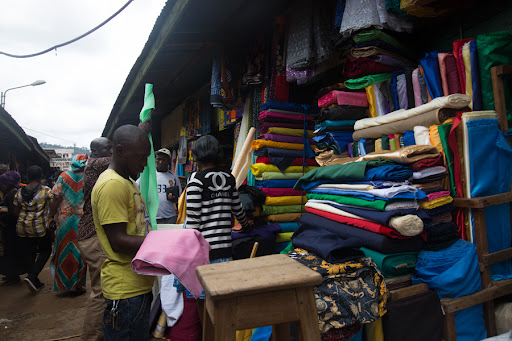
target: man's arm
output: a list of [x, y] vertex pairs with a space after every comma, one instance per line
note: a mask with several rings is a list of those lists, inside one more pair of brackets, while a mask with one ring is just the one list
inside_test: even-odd
[[131, 255], [135, 255], [144, 241], [145, 236], [138, 236], [128, 235], [126, 232], [127, 225], [126, 221], [121, 223], [118, 223], [103, 225], [104, 230], [111, 247], [114, 252], [118, 253], [122, 253]]

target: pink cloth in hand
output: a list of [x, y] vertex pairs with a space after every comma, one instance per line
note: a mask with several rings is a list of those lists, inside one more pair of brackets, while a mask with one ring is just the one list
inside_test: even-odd
[[435, 199], [443, 197], [450, 196], [450, 192], [448, 191], [441, 191], [437, 192], [431, 193], [426, 196], [428, 196], [427, 201], [431, 201]]
[[200, 232], [194, 229], [174, 229], [172, 230], [157, 230], [149, 232], [139, 250], [131, 263], [132, 270], [138, 274], [144, 275], [159, 276], [174, 274], [179, 281], [196, 297], [200, 296], [203, 290], [195, 271], [197, 266], [209, 264], [209, 252], [211, 248]]

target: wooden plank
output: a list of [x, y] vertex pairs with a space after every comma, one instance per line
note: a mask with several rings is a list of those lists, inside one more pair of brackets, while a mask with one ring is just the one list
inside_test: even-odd
[[419, 294], [426, 292], [429, 290], [428, 285], [424, 283], [420, 283], [422, 284], [413, 285], [411, 286], [390, 291], [390, 301], [394, 301], [398, 300]]
[[475, 241], [479, 260], [479, 263], [485, 266], [481, 270], [481, 274], [482, 288], [486, 288], [490, 286], [492, 280], [489, 266], [484, 265], [484, 256], [489, 254], [488, 249], [488, 244], [486, 224], [485, 217], [485, 208], [473, 209]]
[[276, 324], [281, 324], [299, 320], [299, 314], [296, 302], [297, 300], [295, 290], [291, 289], [288, 290], [271, 292], [239, 297], [232, 299], [236, 307], [235, 311], [237, 320], [235, 326], [237, 330], [247, 329]]
[[235, 325], [237, 316], [235, 314], [235, 306], [228, 300], [221, 301], [215, 302], [215, 318], [214, 329], [215, 341], [236, 341], [236, 329]]
[[512, 294], [512, 280], [504, 280], [502, 281], [494, 282], [492, 286], [488, 288], [484, 289], [479, 292], [454, 299], [446, 298], [442, 299], [441, 302], [445, 314], [452, 313], [498, 298], [507, 295]]
[[296, 290], [298, 310], [299, 312], [300, 320], [298, 324], [297, 329], [299, 336], [299, 340], [306, 341], [320, 341], [321, 339], [318, 317], [313, 288], [309, 287], [310, 288], [297, 288]]
[[502, 131], [505, 132], [508, 130], [508, 123], [507, 118], [506, 105], [505, 90], [503, 82], [503, 76], [511, 71], [512, 65], [505, 68], [504, 64], [499, 66], [495, 66], [490, 69], [492, 82], [495, 110], [498, 115], [499, 125]]
[[288, 323], [283, 323], [285, 324], [273, 325], [272, 326], [272, 341], [289, 341], [290, 339], [290, 327]]
[[510, 259], [512, 259], [512, 248], [509, 248], [502, 250], [486, 255], [483, 256], [483, 260], [482, 261], [484, 265], [484, 266], [488, 266]]
[[322, 283], [322, 276], [318, 273], [310, 269], [285, 255], [278, 255], [280, 254], [233, 261], [224, 263], [213, 264], [197, 267], [196, 271], [198, 278], [207, 294], [214, 300], [221, 299], [225, 297], [231, 297], [254, 294], [264, 292], [289, 289], [299, 287], [311, 287]]
[[457, 340], [456, 336], [456, 332], [455, 317], [453, 313], [446, 313], [443, 318], [443, 337], [444, 341], [455, 341]]
[[497, 335], [495, 312], [494, 302], [495, 301], [491, 300], [489, 301], [484, 303], [483, 306], [484, 317], [487, 334], [488, 337], [495, 336]]
[[484, 208], [490, 206], [498, 205], [506, 203], [512, 202], [512, 192], [509, 192], [490, 196], [473, 198], [469, 199], [465, 198], [454, 198], [453, 204], [457, 207], [470, 208]]

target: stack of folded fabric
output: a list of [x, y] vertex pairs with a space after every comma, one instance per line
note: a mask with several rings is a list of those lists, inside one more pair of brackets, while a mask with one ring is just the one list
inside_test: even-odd
[[256, 186], [262, 189], [267, 197], [260, 213], [269, 223], [278, 223], [281, 227], [281, 232], [277, 236], [277, 242], [289, 242], [292, 234], [298, 227], [297, 222], [304, 211], [304, 205], [307, 201], [303, 191], [297, 191], [292, 189], [297, 180], [309, 171], [318, 167], [311, 148], [315, 143], [312, 139], [313, 135], [314, 117], [318, 108], [305, 105], [275, 102], [267, 102], [262, 106], [262, 110], [259, 116], [258, 129], [261, 135], [252, 144], [256, 157], [256, 161], [250, 168], [256, 180]]

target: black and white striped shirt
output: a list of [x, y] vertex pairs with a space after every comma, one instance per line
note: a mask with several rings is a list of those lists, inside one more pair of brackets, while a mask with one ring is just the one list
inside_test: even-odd
[[228, 258], [232, 257], [231, 241], [232, 213], [243, 227], [247, 224], [246, 216], [241, 204], [234, 177], [230, 174], [219, 169], [213, 168], [195, 173], [188, 182], [186, 193], [186, 204], [187, 210], [186, 227], [199, 230], [210, 245], [212, 249], [210, 252], [210, 261], [221, 258]]

